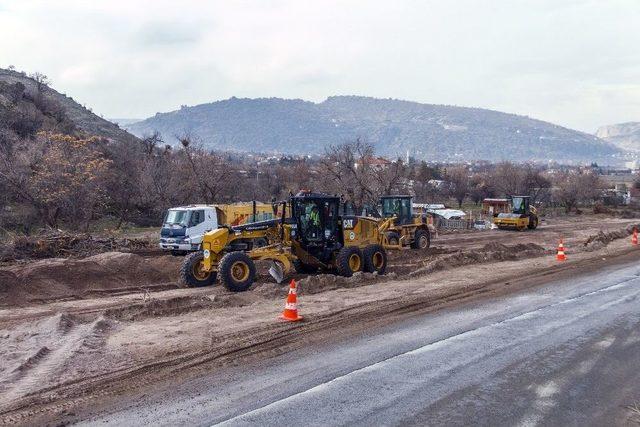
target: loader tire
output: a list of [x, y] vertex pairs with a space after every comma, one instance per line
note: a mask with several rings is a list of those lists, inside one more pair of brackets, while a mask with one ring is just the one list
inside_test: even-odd
[[530, 215], [529, 219], [528, 228], [532, 230], [536, 229], [538, 225], [538, 217], [534, 215]]
[[411, 244], [411, 248], [416, 249], [425, 250], [430, 247], [430, 235], [428, 231], [419, 229], [415, 232], [413, 241]]
[[376, 272], [380, 275], [384, 274], [386, 270], [387, 266], [387, 255], [385, 249], [380, 245], [376, 244], [368, 246], [363, 250], [364, 263], [364, 271], [374, 273], [372, 272]]
[[317, 272], [318, 268], [314, 266], [309, 265], [302, 263], [299, 259], [295, 259], [292, 263], [296, 272], [300, 274], [312, 274]]
[[391, 231], [386, 233], [387, 240], [390, 245], [398, 245], [400, 241], [400, 237], [398, 233], [394, 231]]
[[202, 251], [198, 251], [189, 254], [184, 259], [180, 271], [180, 279], [183, 284], [188, 287], [200, 287], [214, 285], [217, 275], [215, 271], [206, 272], [202, 268], [202, 264], [204, 259], [204, 255]]
[[343, 247], [338, 253], [336, 260], [336, 270], [339, 275], [346, 277], [351, 277], [355, 272], [362, 271], [364, 264], [362, 251], [356, 247], [352, 246], [350, 247]]
[[224, 255], [219, 264], [218, 273], [221, 282], [229, 291], [236, 292], [242, 292], [247, 290], [254, 283], [256, 272], [255, 264], [251, 258], [244, 252], [231, 252]]

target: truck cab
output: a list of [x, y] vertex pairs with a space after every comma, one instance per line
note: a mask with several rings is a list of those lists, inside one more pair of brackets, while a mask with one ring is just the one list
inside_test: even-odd
[[185, 254], [188, 252], [198, 250], [201, 245], [203, 236], [206, 232], [219, 228], [217, 212], [215, 206], [207, 205], [188, 205], [169, 209], [166, 213], [161, 230], [159, 246], [164, 250], [170, 251], [175, 255]]

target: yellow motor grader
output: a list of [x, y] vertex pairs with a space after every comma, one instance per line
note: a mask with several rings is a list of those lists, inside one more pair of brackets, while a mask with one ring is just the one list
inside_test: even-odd
[[413, 213], [413, 207], [412, 196], [406, 195], [388, 195], [380, 198], [381, 214], [384, 219], [380, 223], [379, 230], [386, 237], [385, 246], [388, 249], [400, 249], [408, 246], [414, 249], [429, 249], [432, 235], [435, 233], [435, 228], [427, 222], [427, 215], [417, 215]]
[[[213, 284], [217, 276], [226, 288], [233, 292], [246, 291], [254, 283], [256, 272], [255, 261], [264, 260], [273, 262], [269, 272], [279, 283], [293, 266], [298, 272], [313, 273], [320, 269], [328, 270], [347, 277], [358, 271], [384, 273], [387, 265], [387, 254], [382, 244], [384, 239], [379, 230], [378, 221], [372, 218], [340, 215], [341, 202], [339, 197], [302, 191], [289, 199], [290, 217], [286, 217], [284, 207], [281, 219], [254, 223], [239, 227], [223, 227], [205, 234], [202, 244], [203, 250], [186, 257], [181, 268], [182, 281], [191, 286], [203, 286]], [[275, 243], [248, 251], [232, 250], [233, 241], [267, 236]]]
[[512, 213], [499, 213], [494, 217], [493, 222], [499, 229], [515, 230], [520, 231], [526, 230], [527, 228], [532, 230], [538, 227], [539, 220], [536, 208], [530, 205], [530, 196], [512, 196], [510, 197], [512, 208]]

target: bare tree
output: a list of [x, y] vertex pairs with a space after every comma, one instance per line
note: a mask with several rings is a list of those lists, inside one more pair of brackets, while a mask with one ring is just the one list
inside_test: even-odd
[[37, 71], [29, 75], [30, 78], [34, 80], [36, 84], [36, 88], [39, 93], [41, 93], [45, 88], [51, 84], [51, 82], [49, 78], [43, 73]]
[[374, 155], [373, 146], [358, 140], [330, 147], [326, 151], [326, 155], [320, 161], [320, 174], [325, 177], [325, 185], [328, 190], [345, 195], [347, 199], [358, 206], [377, 202], [375, 193], [372, 188], [374, 181], [372, 162]]
[[554, 196], [564, 207], [567, 213], [577, 209], [578, 206], [583, 203], [590, 203], [597, 199], [601, 193], [603, 186], [599, 176], [592, 172], [575, 173], [567, 172], [559, 175], [554, 179], [555, 187]]
[[449, 193], [457, 202], [459, 207], [461, 207], [470, 190], [470, 183], [469, 172], [465, 166], [457, 166], [447, 169], [445, 178], [448, 182]]

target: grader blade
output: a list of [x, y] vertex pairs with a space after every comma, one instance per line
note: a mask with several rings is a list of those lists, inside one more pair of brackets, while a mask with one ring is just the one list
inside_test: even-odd
[[284, 279], [284, 273], [282, 267], [278, 262], [272, 261], [270, 267], [268, 271], [271, 276], [275, 279], [278, 284], [282, 283]]

